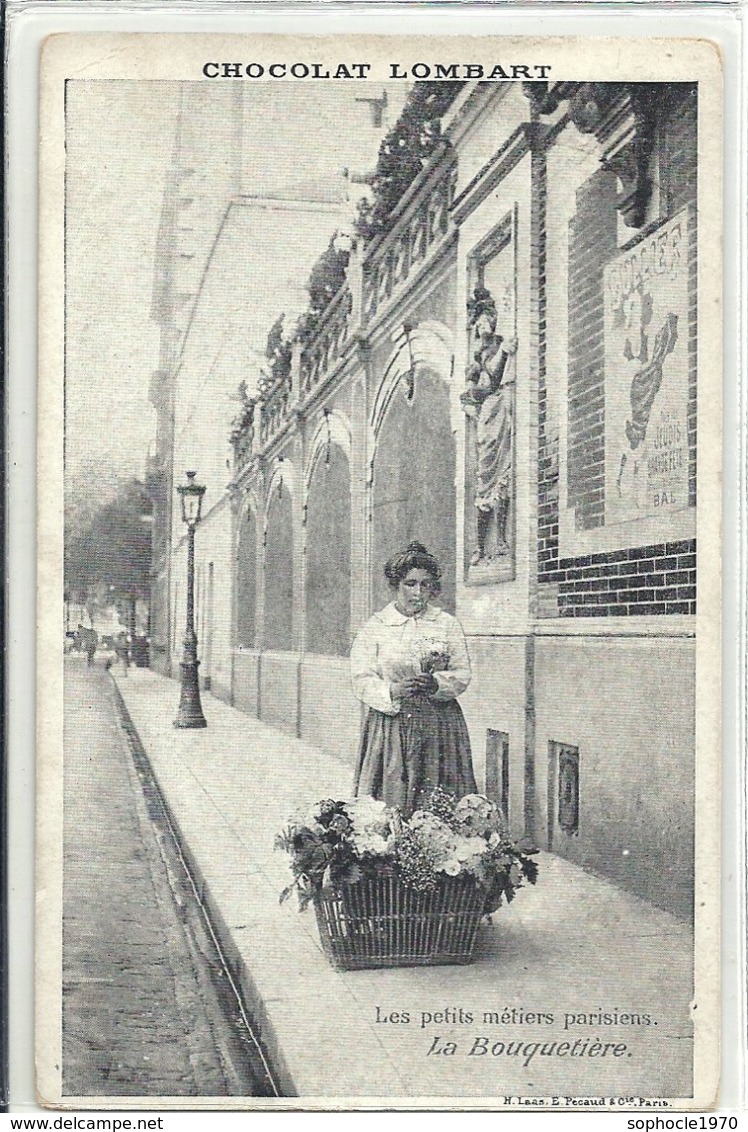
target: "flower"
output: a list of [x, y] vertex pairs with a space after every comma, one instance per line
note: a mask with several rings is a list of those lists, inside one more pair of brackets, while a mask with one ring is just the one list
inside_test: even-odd
[[292, 824], [304, 827], [318, 834], [324, 834], [326, 826], [322, 825], [311, 813], [304, 814], [300, 813], [292, 820]]
[[403, 825], [394, 847], [395, 860], [399, 874], [406, 885], [416, 891], [423, 892], [431, 891], [436, 887], [438, 880], [436, 872], [433, 865], [416, 835], [409, 825]]
[[505, 898], [508, 902], [525, 882], [535, 884], [538, 868], [531, 858], [534, 850], [511, 841], [499, 807], [491, 799], [476, 793], [459, 798], [438, 786], [407, 820], [382, 801], [364, 795], [348, 802], [325, 798], [291, 821], [275, 842], [290, 855], [293, 880], [280, 897], [283, 901], [294, 889], [298, 894], [300, 907], [304, 907], [324, 885], [339, 888], [370, 877], [398, 875], [404, 884], [420, 892], [432, 891], [443, 877], [472, 876], [485, 892], [485, 912], [494, 911]]
[[391, 839], [374, 832], [368, 832], [354, 837], [354, 848], [359, 855], [370, 854], [376, 856], [386, 855], [391, 849]]
[[436, 786], [425, 799], [422, 803], [422, 808], [427, 810], [439, 817], [448, 824], [450, 828], [454, 828], [454, 818], [456, 803], [456, 799], [454, 794], [440, 786]]
[[352, 845], [355, 853], [360, 856], [368, 854], [379, 856], [387, 854], [390, 843], [392, 813], [384, 802], [367, 796], [361, 796], [352, 802], [346, 804], [346, 811], [351, 824], [352, 836]]
[[446, 671], [449, 667], [450, 661], [450, 655], [447, 649], [442, 649], [432, 648], [426, 655], [422, 657], [420, 665], [422, 673], [432, 674], [436, 672]]
[[493, 801], [482, 795], [474, 794], [464, 795], [456, 804], [454, 818], [456, 827], [464, 833], [485, 836], [493, 832], [498, 832], [501, 827], [501, 816], [499, 808]]
[[455, 842], [455, 855], [460, 862], [466, 862], [489, 851], [489, 843], [482, 837], [456, 835]]
[[384, 802], [369, 796], [360, 796], [353, 801], [345, 804], [345, 808], [355, 831], [363, 831], [371, 828], [383, 832], [390, 827], [391, 812]]
[[455, 841], [454, 833], [447, 823], [433, 813], [420, 809], [413, 814], [408, 824], [422, 850], [437, 871], [443, 870], [448, 861], [454, 859]]
[[408, 823], [412, 829], [424, 829], [432, 831], [436, 834], [441, 833], [451, 834], [451, 829], [448, 823], [430, 810], [424, 809], [419, 809], [413, 813]]

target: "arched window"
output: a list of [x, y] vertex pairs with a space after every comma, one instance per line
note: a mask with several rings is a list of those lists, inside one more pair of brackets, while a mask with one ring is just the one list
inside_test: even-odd
[[333, 444], [327, 454], [317, 459], [309, 487], [306, 520], [306, 647], [308, 651], [326, 655], [347, 655], [350, 645], [351, 528], [350, 477], [348, 458], [342, 449]]
[[256, 624], [256, 571], [257, 549], [257, 525], [254, 513], [250, 510], [242, 519], [237, 543], [236, 578], [236, 645], [251, 648], [255, 646]]
[[293, 541], [291, 496], [286, 486], [281, 481], [272, 488], [268, 512], [265, 551], [265, 592], [264, 647], [277, 650], [291, 650], [293, 646]]
[[422, 542], [440, 561], [443, 577], [439, 605], [452, 612], [455, 606], [455, 441], [452, 432], [448, 385], [431, 370], [418, 368], [413, 398], [409, 401], [403, 381], [399, 383], [390, 401], [377, 438], [374, 468], [372, 523], [372, 592], [374, 608], [380, 608], [391, 600], [391, 591], [383, 575], [383, 565], [391, 555], [414, 540]]

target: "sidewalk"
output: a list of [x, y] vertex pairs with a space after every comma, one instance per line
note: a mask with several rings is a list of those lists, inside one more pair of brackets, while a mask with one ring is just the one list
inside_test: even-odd
[[540, 854], [538, 885], [522, 889], [511, 906], [502, 908], [481, 931], [473, 965], [338, 973], [328, 966], [320, 947], [313, 910], [298, 914], [294, 900], [280, 907], [277, 896], [289, 880], [286, 856], [273, 848], [275, 835], [294, 811], [321, 798], [350, 796], [352, 768], [304, 742], [282, 734], [205, 694], [206, 730], [178, 731], [172, 725], [179, 697], [178, 684], [147, 670], [131, 668], [128, 679], [116, 679], [211, 912], [221, 943], [279, 1076], [282, 1095], [317, 1099], [321, 1108], [331, 1099], [391, 1098], [395, 1105], [431, 1097], [487, 1103], [505, 1097], [690, 1097], [693, 1033], [690, 1021], [692, 940], [688, 925], [555, 856]]

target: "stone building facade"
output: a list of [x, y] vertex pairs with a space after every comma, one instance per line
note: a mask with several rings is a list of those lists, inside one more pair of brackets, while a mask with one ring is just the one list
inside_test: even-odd
[[[351, 252], [347, 276], [311, 341], [295, 343], [289, 370], [259, 398], [239, 442], [227, 444], [232, 408], [211, 393], [221, 365], [235, 382], [245, 374], [233, 353], [213, 367], [199, 330], [228, 318], [220, 255], [212, 254], [178, 362], [167, 357], [153, 388], [162, 423], [154, 481], [161, 484], [162, 531], [154, 562], [158, 666], [176, 671], [183, 618], [185, 547], [167, 498], [181, 469], [194, 466], [209, 488], [196, 546], [198, 627], [204, 682], [212, 692], [280, 730], [325, 747], [354, 769], [362, 712], [350, 689], [347, 658], [353, 634], [390, 596], [381, 570], [386, 559], [414, 537], [428, 545], [443, 563], [443, 606], [459, 615], [468, 639], [474, 678], [461, 702], [469, 725], [478, 781], [503, 804], [513, 830], [683, 916], [690, 916], [693, 894], [696, 557], [696, 88], [683, 84], [501, 83], [464, 83], [443, 120], [443, 143], [404, 196], [383, 235]], [[252, 232], [224, 229], [227, 262]], [[324, 247], [332, 218], [317, 201]], [[299, 253], [300, 275], [312, 254], [311, 245]]]

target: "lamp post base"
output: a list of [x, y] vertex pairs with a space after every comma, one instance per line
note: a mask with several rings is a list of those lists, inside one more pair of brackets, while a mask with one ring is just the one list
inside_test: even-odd
[[181, 676], [180, 699], [177, 715], [173, 723], [175, 728], [185, 729], [204, 728], [208, 726], [202, 711], [198, 675], [199, 660], [180, 662]]

